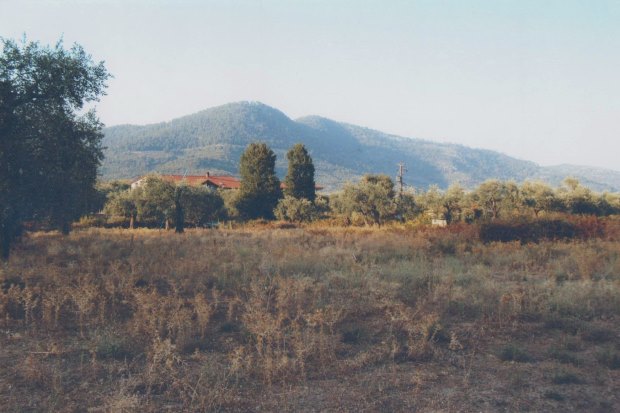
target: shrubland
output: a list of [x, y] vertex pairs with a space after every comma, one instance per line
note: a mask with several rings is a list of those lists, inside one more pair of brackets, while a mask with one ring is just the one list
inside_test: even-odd
[[336, 227], [319, 222], [283, 230], [271, 222], [240, 225], [231, 229], [191, 229], [182, 234], [162, 230], [84, 229], [68, 234], [36, 232], [27, 234], [0, 271], [0, 401], [4, 411], [439, 411], [568, 411], [611, 411], [620, 409], [619, 386], [620, 247], [620, 221], [612, 217], [569, 222], [580, 231], [579, 237], [541, 237], [534, 242], [481, 240], [479, 225], [455, 224], [442, 229], [423, 225], [386, 224], [380, 227]]

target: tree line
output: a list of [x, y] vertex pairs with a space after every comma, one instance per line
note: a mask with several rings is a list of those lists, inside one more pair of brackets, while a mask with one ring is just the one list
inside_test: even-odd
[[596, 193], [581, 184], [575, 178], [567, 178], [560, 187], [554, 188], [542, 182], [528, 181], [521, 184], [496, 180], [488, 180], [471, 191], [467, 191], [457, 183], [442, 191], [436, 186], [432, 186], [426, 191], [406, 191], [401, 194], [395, 193], [393, 180], [386, 175], [366, 175], [359, 183], [345, 185], [344, 190], [331, 196], [329, 204], [332, 212], [347, 219], [368, 224], [381, 224], [388, 221], [416, 221], [420, 223], [431, 223], [433, 219], [445, 220], [446, 224], [482, 222], [520, 217], [525, 218], [535, 218], [554, 213], [603, 216], [620, 214], [620, 195], [616, 193]]
[[276, 156], [265, 143], [255, 143], [248, 146], [240, 161], [241, 188], [237, 190], [214, 190], [183, 185], [177, 186], [153, 175], [147, 178], [143, 186], [133, 191], [110, 182], [104, 210], [107, 214], [123, 218], [131, 227], [137, 219], [145, 226], [175, 227], [180, 233], [185, 225], [206, 226], [215, 221], [224, 220], [246, 221], [255, 219], [278, 220], [296, 223], [327, 219], [338, 225], [380, 225], [390, 222], [413, 222], [430, 225], [434, 219], [443, 220], [445, 224], [485, 222], [515, 218], [537, 218], [556, 213], [567, 214], [606, 216], [620, 213], [620, 195], [615, 193], [597, 193], [582, 185], [575, 178], [567, 178], [560, 187], [554, 188], [542, 182], [528, 181], [521, 184], [490, 179], [469, 192], [456, 183], [444, 191], [433, 185], [425, 191], [406, 190], [401, 193], [396, 192], [394, 182], [389, 176], [368, 174], [355, 183], [347, 183], [341, 191], [328, 195], [317, 195], [315, 191], [314, 168], [313, 161], [303, 144], [296, 144], [287, 154], [289, 166], [282, 190], [274, 169]]
[[169, 228], [174, 227], [176, 232], [183, 232], [186, 225], [198, 227], [210, 226], [214, 222], [226, 219], [248, 220], [253, 219], [280, 219], [296, 221], [308, 220], [315, 216], [316, 193], [313, 162], [304, 145], [300, 143], [293, 146], [287, 153], [289, 163], [288, 172], [282, 186], [275, 172], [276, 155], [265, 143], [254, 143], [249, 145], [241, 156], [240, 165], [241, 184], [239, 190], [216, 190], [201, 186], [191, 186], [183, 182], [178, 185], [167, 181], [155, 174], [148, 176], [141, 185], [132, 190], [127, 183], [115, 181], [100, 186], [100, 197], [104, 202], [102, 207], [105, 214], [124, 219], [132, 229], [136, 221], [145, 226]]

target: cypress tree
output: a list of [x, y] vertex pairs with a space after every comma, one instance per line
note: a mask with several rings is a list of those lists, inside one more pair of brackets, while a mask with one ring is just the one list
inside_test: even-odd
[[315, 170], [312, 159], [303, 144], [297, 143], [287, 152], [288, 164], [288, 172], [285, 181], [285, 191], [286, 195], [299, 199], [305, 198], [314, 203], [316, 197], [314, 176]]
[[279, 180], [275, 174], [275, 164], [276, 156], [272, 150], [264, 143], [252, 143], [247, 147], [240, 160], [240, 170], [241, 180], [240, 193], [237, 202], [237, 209], [242, 217], [251, 219], [258, 218], [273, 219], [274, 215], [274, 209], [282, 195]]

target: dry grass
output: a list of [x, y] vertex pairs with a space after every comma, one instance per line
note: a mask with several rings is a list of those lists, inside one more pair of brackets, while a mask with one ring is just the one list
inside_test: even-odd
[[393, 228], [325, 228], [316, 226], [303, 229], [190, 230], [181, 235], [154, 230], [85, 230], [65, 237], [52, 233], [31, 233], [0, 272], [0, 405], [3, 411], [511, 411], [608, 411], [620, 409], [619, 388], [620, 242], [612, 237], [573, 242], [509, 243], [480, 243], [472, 227], [444, 230]]

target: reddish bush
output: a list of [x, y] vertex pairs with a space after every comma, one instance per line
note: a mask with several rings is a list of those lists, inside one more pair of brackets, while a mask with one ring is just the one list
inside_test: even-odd
[[558, 240], [579, 238], [584, 239], [602, 236], [604, 226], [597, 217], [589, 217], [579, 218], [573, 217], [573, 219], [541, 219], [530, 221], [509, 222], [503, 221], [499, 221], [481, 224], [479, 232], [481, 241], [486, 243], [495, 241], [504, 242], [520, 241], [523, 244], [531, 242], [537, 243], [542, 240]]

